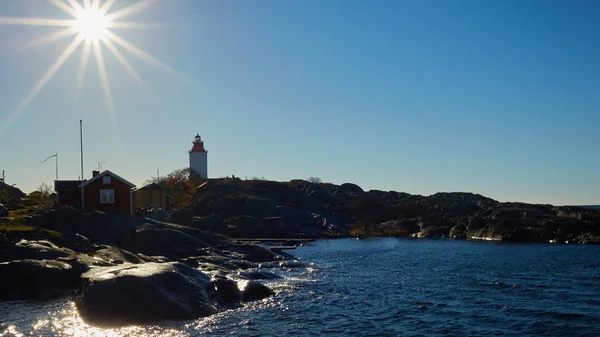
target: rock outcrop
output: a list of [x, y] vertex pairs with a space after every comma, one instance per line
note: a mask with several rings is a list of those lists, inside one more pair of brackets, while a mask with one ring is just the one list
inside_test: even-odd
[[217, 312], [217, 307], [211, 303], [207, 291], [211, 285], [210, 277], [204, 273], [181, 263], [146, 263], [142, 264], [95, 268], [85, 273], [82, 277], [84, 284], [75, 299], [76, 306], [83, 320], [92, 325], [107, 327], [120, 326], [170, 319], [191, 319], [210, 315]]
[[348, 183], [338, 185], [295, 180], [287, 182], [225, 180], [216, 180], [200, 187], [186, 214], [192, 213], [191, 226], [235, 237], [342, 237], [347, 236], [442, 237], [527, 242], [547, 242], [594, 243], [600, 235], [600, 211], [592, 208], [566, 207], [520, 203], [503, 203], [474, 193], [437, 193], [430, 196], [423, 196], [393, 191], [365, 190], [354, 184]]

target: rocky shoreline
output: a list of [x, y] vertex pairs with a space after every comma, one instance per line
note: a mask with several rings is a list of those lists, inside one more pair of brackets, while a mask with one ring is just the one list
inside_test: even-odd
[[580, 207], [531, 204], [512, 202], [500, 202], [474, 193], [437, 193], [429, 196], [413, 195], [401, 192], [372, 190], [366, 191], [354, 184], [349, 183], [338, 185], [323, 183], [312, 183], [302, 180], [295, 180], [288, 182], [225, 180], [210, 181], [199, 189], [189, 208], [180, 210], [173, 215], [172, 222], [234, 237], [252, 237], [257, 235], [277, 237], [410, 237], [476, 239], [512, 242], [545, 242], [591, 244], [600, 244], [600, 210]]
[[60, 208], [39, 216], [65, 227], [62, 232], [40, 231], [0, 234], [0, 300], [45, 300], [72, 295], [81, 318], [88, 324], [103, 327], [115, 327], [169, 319], [191, 319], [209, 315], [271, 296], [274, 292], [260, 281], [281, 279], [276, 270], [302, 267], [303, 264], [284, 253], [277, 254], [262, 246], [238, 242], [224, 236], [192, 228], [135, 217], [127, 217], [99, 212], [82, 214], [71, 208]]
[[296, 180], [288, 182], [225, 180], [211, 180], [199, 189], [189, 207], [172, 211], [168, 223], [150, 218], [93, 212], [84, 213], [69, 207], [57, 207], [22, 219], [28, 230], [0, 230], [0, 300], [47, 299], [72, 295], [82, 319], [91, 325], [107, 327], [128, 325], [167, 319], [190, 319], [209, 315], [272, 296], [273, 292], [259, 280], [279, 280], [278, 270], [304, 267], [293, 256], [233, 238], [277, 238], [402, 237], [473, 239], [509, 242], [544, 242], [590, 244], [600, 244], [600, 211], [596, 209], [500, 202], [472, 193], [438, 193], [427, 197], [391, 191], [364, 191], [355, 184], [337, 185]]

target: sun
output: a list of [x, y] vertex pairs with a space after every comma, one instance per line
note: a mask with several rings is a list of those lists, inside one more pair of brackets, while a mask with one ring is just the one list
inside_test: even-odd
[[0, 121], [0, 136], [19, 116], [29, 105], [81, 45], [82, 51], [73, 98], [78, 99], [89, 61], [95, 59], [100, 77], [100, 90], [103, 94], [107, 108], [108, 115], [112, 124], [116, 125], [115, 113], [104, 52], [109, 51], [136, 82], [145, 85], [144, 81], [123, 52], [127, 52], [135, 57], [187, 80], [187, 76], [154, 57], [119, 35], [116, 31], [124, 29], [155, 29], [163, 26], [150, 23], [131, 21], [126, 18], [155, 4], [161, 0], [129, 0], [129, 4], [115, 10], [112, 6], [120, 0], [45, 0], [48, 4], [59, 9], [70, 17], [69, 19], [46, 17], [0, 17], [0, 25], [41, 26], [48, 27], [51, 31], [26, 45], [30, 47], [37, 47], [51, 43], [64, 38], [74, 37], [72, 41], [33, 86], [8, 117], [4, 121]]
[[87, 8], [78, 8], [74, 14], [75, 19], [73, 23], [73, 26], [82, 38], [87, 41], [92, 41], [105, 40], [108, 36], [108, 29], [110, 25], [110, 21], [109, 17], [96, 8], [91, 7]]

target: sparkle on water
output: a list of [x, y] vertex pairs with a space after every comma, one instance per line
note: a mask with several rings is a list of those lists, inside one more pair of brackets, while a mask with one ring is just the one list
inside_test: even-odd
[[73, 18], [71, 19], [62, 19], [38, 17], [0, 17], [0, 25], [40, 26], [49, 27], [53, 30], [36, 40], [31, 42], [27, 47], [37, 47], [48, 44], [64, 38], [74, 36], [73, 40], [57, 59], [37, 81], [8, 117], [0, 123], [0, 134], [17, 119], [76, 50], [83, 45], [83, 51], [75, 88], [75, 100], [79, 96], [90, 57], [94, 57], [100, 74], [101, 86], [111, 123], [116, 128], [115, 110], [103, 53], [103, 47], [110, 51], [136, 82], [144, 84], [143, 80], [124, 55], [122, 51], [126, 51], [152, 65], [157, 66], [172, 73], [182, 75], [178, 71], [161, 61], [114, 32], [118, 29], [153, 29], [161, 26], [148, 23], [128, 21], [122, 21], [157, 2], [159, 0], [140, 0], [128, 6], [112, 11], [113, 6], [117, 0], [86, 0], [82, 3], [76, 0], [46, 0], [49, 4], [58, 8]]

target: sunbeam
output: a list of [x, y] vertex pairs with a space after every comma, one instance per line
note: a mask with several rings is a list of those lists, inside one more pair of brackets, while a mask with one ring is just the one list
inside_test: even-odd
[[135, 55], [149, 63], [162, 68], [172, 73], [181, 76], [188, 78], [185, 74], [181, 73], [163, 62], [155, 58], [146, 52], [134, 46], [134, 45], [123, 38], [109, 31], [108, 30], [107, 35], [109, 39]]
[[62, 10], [66, 13], [67, 13], [73, 17], [74, 17], [76, 12], [74, 8], [70, 6], [66, 3], [61, 0], [48, 0], [49, 3]]
[[43, 36], [37, 39], [31, 41], [24, 45], [23, 47], [19, 48], [18, 52], [23, 52], [32, 48], [37, 47], [48, 44], [69, 36], [73, 35], [77, 33], [77, 29], [74, 27], [68, 27], [55, 32], [50, 33]]
[[115, 28], [120, 29], [118, 28], [133, 29], [162, 29], [169, 28], [169, 25], [163, 24], [144, 23], [136, 22], [126, 22], [120, 21], [122, 22], [116, 21], [118, 22], [109, 22], [107, 26], [107, 28]]
[[43, 18], [36, 18], [0, 17], [0, 25], [14, 25], [37, 26], [67, 27], [72, 26], [76, 20], [55, 19]]
[[91, 41], [85, 41], [80, 66], [78, 70], [77, 77], [76, 92], [75, 99], [79, 99], [83, 85], [83, 81], [87, 70], [87, 66], [91, 52]]
[[129, 63], [122, 54], [112, 42], [111, 40], [106, 40], [104, 42], [107, 48], [121, 63], [133, 78], [138, 82], [145, 84], [141, 77]]
[[48, 4], [57, 8], [73, 18], [66, 19], [35, 17], [0, 17], [0, 25], [39, 26], [64, 28], [49, 32], [34, 40], [25, 44], [24, 49], [46, 45], [72, 35], [77, 34], [75, 38], [30, 90], [9, 117], [0, 124], [0, 134], [21, 115], [44, 87], [61, 68], [67, 60], [82, 43], [83, 45], [80, 63], [76, 75], [76, 83], [74, 93], [75, 101], [79, 100], [91, 57], [95, 58], [109, 119], [115, 130], [118, 130], [114, 102], [110, 87], [108, 69], [110, 65], [104, 57], [102, 48], [105, 47], [134, 80], [145, 88], [149, 89], [142, 77], [127, 59], [122, 51], [126, 51], [149, 64], [189, 80], [186, 75], [178, 71], [115, 33], [110, 29], [153, 29], [164, 28], [168, 26], [153, 23], [116, 20], [126, 18], [150, 6], [160, 0], [140, 0], [135, 3], [122, 8], [111, 11], [117, 0], [47, 0]]
[[65, 62], [83, 41], [83, 38], [78, 36], [73, 41], [46, 72], [29, 92], [25, 98], [21, 101], [13, 113], [9, 116], [7, 120], [0, 125], [0, 134], [3, 133], [5, 128], [10, 124], [22, 113], [48, 82], [62, 66]]
[[109, 113], [109, 117], [112, 124], [116, 126], [115, 119], [115, 111], [107, 74], [106, 71], [105, 64], [100, 45], [100, 41], [92, 41], [92, 48], [94, 52], [98, 68], [102, 86], [105, 98], [105, 102], [107, 105]]
[[79, 2], [76, 0], [67, 0], [67, 1], [71, 6], [74, 10], [83, 10], [83, 6], [81, 6]]
[[101, 13], [106, 14], [112, 7], [116, 1], [117, 0], [107, 0], [99, 9]]
[[117, 19], [124, 18], [141, 10], [149, 6], [158, 1], [159, 0], [142, 0], [142, 1], [119, 10], [113, 13], [109, 14], [107, 14], [107, 18], [111, 21], [113, 21]]

